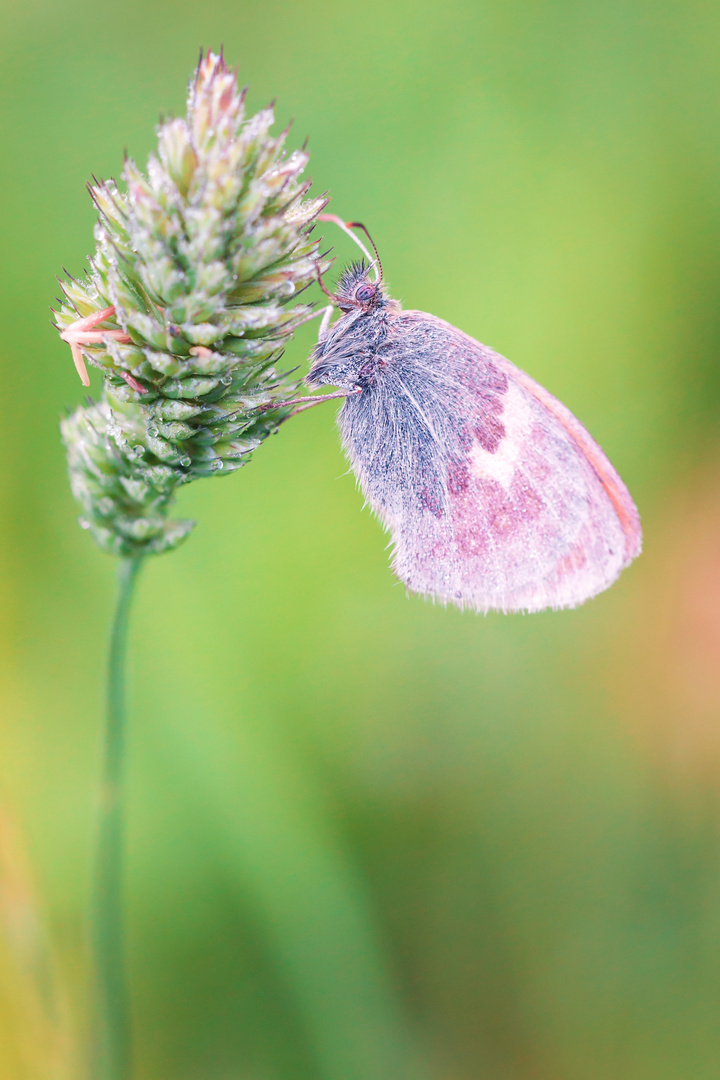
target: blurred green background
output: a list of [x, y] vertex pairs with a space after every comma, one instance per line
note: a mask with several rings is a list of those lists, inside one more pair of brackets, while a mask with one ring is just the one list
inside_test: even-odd
[[[333, 211], [369, 224], [396, 297], [447, 319], [506, 354], [568, 404], [601, 442], [633, 492], [644, 520], [646, 552], [612, 589], [576, 612], [482, 618], [408, 598], [389, 573], [385, 536], [363, 505], [340, 451], [331, 405], [300, 416], [259, 451], [248, 470], [183, 491], [179, 510], [201, 522], [184, 548], [145, 566], [133, 620], [128, 909], [138, 1080], [707, 1080], [720, 1076], [720, 308], [720, 9], [709, 1], [447, 0], [442, 3], [138, 0], [3, 0], [0, 99], [2, 442], [0, 833], [0, 1080], [67, 1080], [83, 1076], [89, 970], [85, 930], [98, 769], [105, 651], [116, 567], [77, 526], [57, 430], [59, 412], [82, 398], [69, 353], [47, 321], [61, 267], [79, 275], [92, 248], [93, 210], [83, 182], [120, 173], [123, 147], [144, 164], [159, 112], [180, 112], [199, 47], [224, 47], [257, 109], [277, 96], [279, 123], [294, 115], [296, 145], [308, 134], [315, 191], [331, 190]], [[289, 348], [291, 362], [304, 364], [314, 335], [311, 323]], [[329, 235], [343, 261], [351, 247]]]

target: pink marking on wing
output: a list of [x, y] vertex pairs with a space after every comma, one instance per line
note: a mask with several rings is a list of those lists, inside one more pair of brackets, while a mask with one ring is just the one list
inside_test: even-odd
[[[506, 434], [506, 429], [503, 423], [494, 415], [488, 411], [476, 425], [473, 433], [484, 450], [494, 454]], [[499, 412], [503, 404], [501, 402], [495, 409]]]
[[582, 569], [586, 566], [588, 561], [587, 552], [583, 543], [577, 545], [569, 552], [559, 560], [557, 571], [559, 577], [568, 576]]
[[517, 381], [536, 398], [562, 425], [598, 476], [608, 496], [620, 522], [625, 538], [625, 555], [628, 562], [635, 558], [641, 550], [642, 534], [638, 512], [626, 487], [602, 450], [565, 405], [518, 368], [516, 374]]
[[470, 483], [470, 477], [468, 468], [466, 462], [459, 462], [450, 466], [447, 479], [448, 489], [451, 496], [461, 495], [467, 491]]

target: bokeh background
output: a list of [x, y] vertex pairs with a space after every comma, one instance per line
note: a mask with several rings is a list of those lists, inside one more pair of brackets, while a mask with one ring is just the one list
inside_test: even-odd
[[[201, 522], [184, 547], [144, 568], [132, 630], [128, 920], [138, 1080], [714, 1080], [720, 1073], [720, 310], [720, 8], [706, 0], [443, 0], [364, 0], [360, 3], [224, 0], [3, 0], [0, 87], [2, 586], [0, 637], [0, 1077], [5, 1080], [83, 1079], [89, 976], [85, 926], [99, 763], [104, 663], [116, 568], [77, 526], [56, 426], [61, 409], [82, 399], [71, 359], [47, 321], [61, 266], [78, 275], [92, 246], [93, 213], [84, 180], [120, 174], [123, 148], [144, 163], [159, 113], [180, 113], [199, 47], [224, 47], [257, 109], [277, 96], [279, 123], [294, 116], [296, 144], [308, 133], [315, 190], [331, 190], [334, 211], [370, 225], [396, 297], [446, 318], [509, 356], [567, 403], [600, 441], [632, 490], [645, 521], [645, 553], [611, 590], [575, 612], [483, 618], [408, 598], [389, 573], [385, 536], [363, 505], [340, 451], [331, 404], [302, 415], [259, 451], [249, 469], [184, 490], [179, 510]], [[288, 358], [305, 364], [313, 325], [296, 337]], [[344, 238], [331, 237], [341, 261], [352, 254]]]

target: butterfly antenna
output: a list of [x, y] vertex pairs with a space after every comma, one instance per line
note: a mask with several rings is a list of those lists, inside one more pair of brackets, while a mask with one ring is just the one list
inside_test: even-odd
[[[357, 222], [345, 223], [338, 215], [321, 213], [317, 216], [317, 220], [324, 221], [328, 221], [335, 224], [352, 239], [361, 250], [367, 259], [369, 264], [375, 269], [375, 280], [377, 284], [382, 278], [382, 269], [379, 257], [373, 241], [365, 226]], [[373, 259], [366, 247], [352, 230], [354, 228], [360, 228], [366, 233], [375, 253], [375, 259]]]
[[367, 228], [361, 222], [349, 222], [347, 224], [350, 229], [361, 229], [365, 234], [372, 247], [375, 256], [374, 265], [376, 265], [376, 283], [382, 281], [383, 274], [381, 261], [375, 244]]

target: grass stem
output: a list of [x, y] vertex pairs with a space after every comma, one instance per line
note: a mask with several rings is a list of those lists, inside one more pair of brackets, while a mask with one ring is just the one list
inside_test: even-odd
[[124, 854], [124, 783], [126, 727], [125, 692], [125, 664], [128, 618], [135, 582], [143, 558], [123, 558], [119, 565], [117, 606], [110, 639], [107, 690], [107, 708], [95, 886], [93, 937], [96, 985], [95, 1016], [95, 1047], [96, 1063], [91, 1080], [131, 1080], [131, 1043], [128, 999], [125, 974], [122, 889]]

